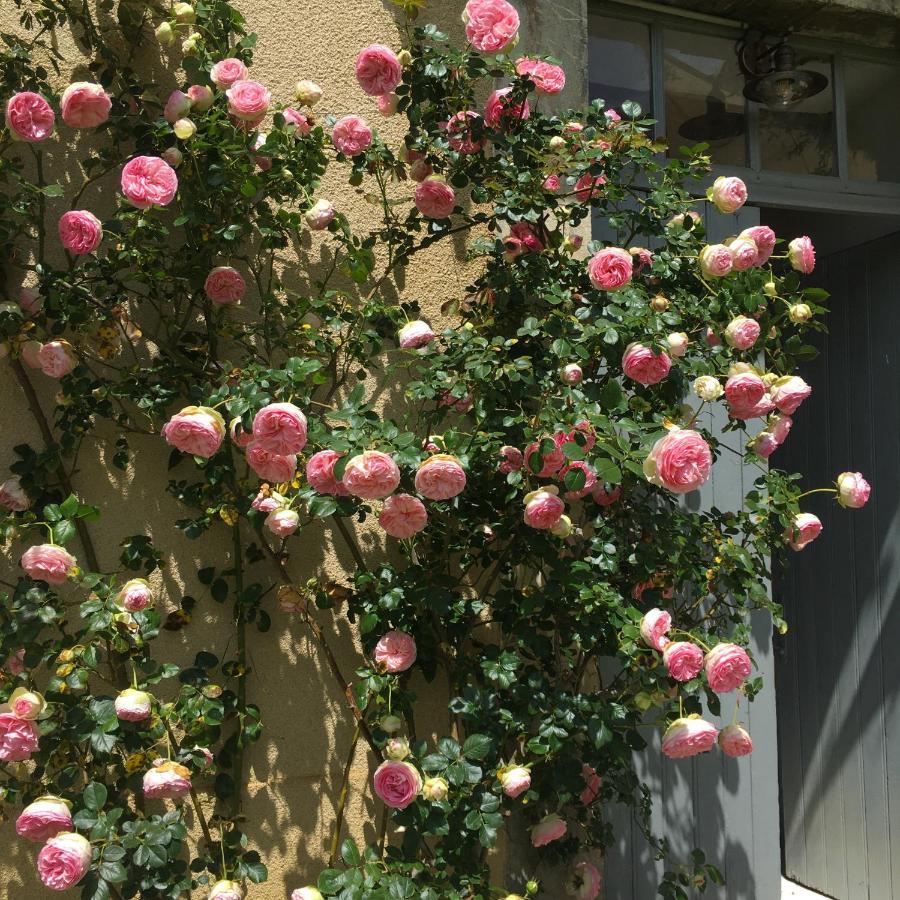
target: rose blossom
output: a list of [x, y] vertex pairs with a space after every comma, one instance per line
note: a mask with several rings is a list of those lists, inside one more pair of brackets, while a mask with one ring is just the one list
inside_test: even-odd
[[[726, 382], [724, 390], [727, 403], [732, 407], [739, 410], [752, 409], [762, 400], [766, 393], [766, 387], [762, 378], [755, 373], [747, 371], [731, 375]], [[735, 416], [741, 418], [744, 416]]]
[[732, 269], [737, 272], [744, 271], [754, 266], [758, 255], [758, 249], [754, 241], [749, 238], [737, 237], [727, 245], [732, 255]]
[[164, 107], [163, 114], [166, 121], [173, 125], [188, 114], [192, 106], [192, 102], [189, 95], [179, 90], [173, 90], [170, 94]]
[[507, 87], [495, 90], [490, 94], [486, 102], [483, 115], [485, 123], [491, 127], [506, 130], [515, 125], [517, 121], [527, 120], [530, 116], [530, 107], [526, 99], [516, 104], [507, 99], [513, 88]]
[[32, 754], [38, 749], [39, 733], [38, 727], [33, 721], [20, 718], [9, 712], [0, 712], [0, 762], [21, 762], [29, 759]]
[[593, 176], [589, 173], [586, 173], [579, 177], [575, 185], [574, 196], [581, 202], [587, 202], [600, 195], [600, 189], [606, 182], [606, 178], [602, 175]]
[[704, 655], [702, 650], [692, 643], [685, 641], [675, 641], [667, 644], [663, 651], [663, 660], [671, 677], [677, 681], [682, 682], [689, 681], [698, 675], [703, 665]]
[[423, 798], [432, 802], [441, 802], [447, 799], [449, 792], [449, 784], [444, 778], [438, 777], [427, 778], [423, 784], [422, 791]]
[[334, 218], [336, 213], [335, 209], [331, 202], [323, 198], [318, 200], [305, 214], [304, 218], [311, 229], [315, 231], [325, 230]]
[[413, 637], [403, 631], [392, 630], [381, 637], [375, 646], [373, 657], [379, 668], [392, 674], [397, 674], [408, 670], [415, 662], [417, 654], [416, 645]]
[[844, 472], [838, 476], [836, 481], [838, 492], [837, 498], [840, 505], [846, 508], [862, 508], [867, 502], [870, 495], [871, 487], [865, 478], [858, 472]]
[[225, 421], [216, 410], [205, 407], [188, 406], [172, 417], [162, 429], [162, 434], [167, 442], [182, 452], [206, 458], [215, 454], [221, 446], [225, 433]]
[[558, 191], [561, 185], [560, 177], [556, 174], [551, 174], [543, 181], [542, 185], [543, 189], [551, 193]]
[[205, 85], [193, 85], [188, 88], [187, 95], [190, 99], [192, 108], [196, 111], [201, 113], [209, 110], [212, 106], [214, 102], [214, 95], [212, 89]]
[[585, 476], [585, 481], [583, 487], [578, 490], [569, 490], [565, 492], [564, 497], [570, 501], [584, 497], [591, 493], [596, 484], [596, 476], [594, 471], [588, 463], [582, 460], [576, 460], [569, 463], [562, 468], [557, 475], [558, 479], [563, 482], [567, 473], [571, 471], [582, 471]]
[[137, 722], [143, 721], [149, 718], [151, 714], [153, 697], [148, 693], [131, 687], [120, 692], [116, 698], [114, 705], [117, 718], [124, 721]]
[[111, 99], [100, 85], [89, 82], [76, 82], [69, 85], [62, 94], [61, 101], [61, 114], [64, 122], [69, 126], [75, 128], [94, 128], [104, 123], [108, 120], [111, 108]]
[[178, 168], [183, 161], [183, 153], [177, 147], [171, 146], [161, 153], [161, 157], [165, 162], [174, 168]]
[[410, 747], [408, 739], [402, 736], [394, 736], [388, 740], [383, 750], [388, 759], [399, 761], [407, 758], [410, 754]]
[[285, 121], [285, 130], [294, 133], [294, 135], [306, 136], [311, 132], [312, 126], [308, 117], [294, 108], [289, 107], [282, 110], [282, 115]]
[[780, 446], [787, 439], [792, 427], [792, 420], [790, 416], [783, 415], [774, 415], [770, 417], [768, 429]]
[[748, 443], [748, 449], [764, 459], [768, 459], [775, 450], [779, 447], [779, 443], [769, 431], [762, 431]]
[[678, 227], [684, 229], [686, 222], [690, 222], [692, 226], [701, 221], [702, 219], [701, 215], [696, 210], [691, 210], [684, 213], [676, 214], [666, 222], [667, 227]]
[[498, 779], [504, 794], [509, 797], [515, 799], [530, 788], [532, 779], [528, 768], [521, 766], [510, 766], [502, 769], [498, 771]]
[[37, 867], [40, 879], [45, 886], [56, 891], [66, 890], [77, 884], [87, 873], [91, 864], [93, 853], [91, 845], [87, 839], [76, 832], [64, 831], [50, 838], [38, 854]]
[[619, 499], [621, 495], [621, 486], [616, 486], [611, 490], [607, 490], [604, 484], [596, 484], [591, 493], [592, 499], [600, 506], [605, 508], [614, 505]]
[[508, 445], [501, 447], [500, 453], [501, 461], [498, 467], [500, 472], [507, 474], [511, 472], [520, 470], [524, 462], [524, 456], [518, 448]]
[[750, 659], [745, 650], [736, 644], [730, 643], [720, 643], [711, 649], [705, 658], [705, 669], [709, 686], [715, 693], [727, 693], [736, 689], [751, 673], [752, 667]]
[[232, 83], [226, 91], [226, 96], [228, 100], [228, 110], [231, 115], [244, 122], [259, 122], [266, 113], [271, 102], [271, 92], [261, 84], [253, 80], [243, 79]]
[[0, 506], [14, 512], [21, 512], [26, 510], [30, 507], [31, 502], [28, 496], [22, 487], [19, 476], [12, 476], [0, 485]]
[[384, 117], [389, 117], [395, 115], [398, 109], [400, 98], [396, 93], [391, 92], [378, 97], [376, 101], [379, 113]]
[[730, 249], [724, 244], [707, 245], [700, 251], [699, 260], [701, 272], [708, 277], [724, 277], [733, 269], [733, 259]]
[[717, 730], [713, 725], [696, 716], [676, 719], [667, 729], [662, 740], [662, 752], [670, 758], [677, 759], [690, 757], [710, 750], [717, 740]]
[[799, 513], [794, 516], [791, 525], [784, 531], [784, 536], [790, 547], [796, 551], [802, 550], [819, 536], [822, 530], [822, 524], [818, 517], [810, 513]]
[[12, 677], [16, 677], [25, 671], [24, 661], [25, 653], [25, 648], [20, 648], [16, 651], [8, 655], [4, 664], [7, 671]]
[[150, 799], [159, 799], [182, 800], [191, 790], [190, 771], [181, 764], [162, 759], [157, 759], [143, 777], [142, 786], [144, 796]]
[[400, 330], [398, 334], [398, 338], [399, 346], [403, 349], [416, 349], [427, 345], [436, 337], [428, 323], [421, 320], [414, 320], [406, 323]]
[[6, 108], [6, 124], [14, 139], [33, 143], [40, 142], [50, 137], [53, 132], [55, 120], [55, 114], [49, 103], [39, 94], [27, 91], [14, 94], [8, 102]]
[[443, 219], [448, 217], [452, 214], [455, 203], [455, 193], [452, 187], [438, 177], [429, 177], [417, 185], [414, 194], [414, 201], [417, 208], [426, 218], [437, 219]]
[[564, 384], [573, 385], [579, 384], [583, 379], [583, 371], [580, 365], [576, 363], [571, 363], [564, 366], [560, 372], [560, 378]]
[[788, 255], [791, 266], [796, 270], [807, 275], [814, 270], [815, 264], [815, 250], [811, 240], [807, 235], [793, 239], [788, 246]]
[[[483, 136], [477, 139], [472, 136], [472, 124], [481, 118], [474, 110], [464, 110], [456, 113], [449, 118], [443, 126], [446, 131], [449, 145], [454, 151], [465, 154], [469, 154], [481, 151], [486, 143]], [[416, 162], [411, 158], [409, 162]]]
[[713, 347], [721, 346], [721, 340], [719, 337], [711, 327], [707, 327], [706, 329], [704, 338], [708, 346]]
[[770, 398], [779, 411], [789, 416], [794, 414], [805, 399], [810, 396], [812, 389], [800, 376], [785, 376], [775, 381], [770, 390]]
[[361, 117], [353, 115], [348, 115], [336, 121], [332, 130], [332, 143], [340, 153], [351, 157], [363, 152], [369, 147], [372, 141], [372, 131]]
[[312, 107], [322, 99], [323, 92], [320, 86], [316, 83], [307, 79], [302, 79], [297, 82], [295, 89], [295, 96], [298, 101], [303, 104]]
[[227, 58], [216, 63], [212, 68], [210, 74], [210, 78], [221, 91], [231, 87], [235, 83], [246, 79], [249, 75], [249, 71], [245, 64], [240, 60], [235, 58]]
[[400, 480], [400, 471], [392, 457], [385, 453], [373, 450], [368, 450], [354, 457], [348, 462], [342, 479], [350, 494], [365, 500], [382, 499], [395, 492]]
[[519, 27], [519, 16], [515, 8], [505, 0], [468, 0], [462, 15], [467, 39], [477, 51], [489, 54], [497, 54], [515, 40]]
[[206, 900], [243, 900], [244, 896], [244, 892], [239, 883], [234, 881], [226, 880], [222, 880], [217, 882], [213, 885]]
[[373, 780], [375, 793], [388, 807], [396, 809], [404, 809], [414, 801], [422, 788], [422, 780], [417, 768], [404, 761], [389, 760], [382, 763], [375, 771]]
[[671, 359], [666, 353], [661, 351], [657, 353], [640, 343], [632, 343], [626, 349], [622, 360], [623, 374], [645, 386], [655, 385], [667, 377], [671, 368]]
[[285, 402], [269, 403], [257, 412], [253, 420], [252, 429], [254, 441], [257, 445], [270, 452], [282, 455], [301, 452], [307, 443], [307, 421], [303, 412], [292, 403]]
[[713, 376], [699, 376], [693, 383], [693, 389], [696, 395], [701, 399], [705, 401], [713, 401], [722, 395], [723, 391], [721, 383]]
[[297, 889], [292, 892], [290, 900], [324, 900], [323, 896], [316, 887], [309, 886], [299, 889]]
[[609, 247], [598, 251], [588, 262], [588, 273], [591, 282], [596, 288], [609, 291], [617, 290], [625, 285], [632, 279], [633, 265], [632, 257], [627, 251], [620, 248]]
[[708, 445], [699, 433], [690, 429], [682, 429], [675, 427], [656, 442], [644, 464], [644, 473], [650, 482], [676, 493], [686, 493], [697, 489], [708, 480], [712, 465], [712, 456]]
[[391, 536], [398, 539], [407, 539], [424, 528], [427, 522], [427, 512], [423, 503], [417, 498], [407, 494], [396, 494], [387, 498], [378, 519], [379, 525]]
[[674, 332], [667, 335], [666, 342], [669, 348], [669, 352], [673, 357], [680, 358], [685, 355], [689, 342], [688, 335], [684, 332]]
[[599, 796], [602, 785], [602, 778], [591, 765], [584, 763], [582, 767], [582, 776], [585, 782], [585, 787], [581, 792], [579, 796], [580, 802], [585, 806], [589, 805], [595, 801]]
[[557, 814], [553, 813], [547, 815], [538, 823], [530, 829], [532, 846], [536, 848], [544, 846], [563, 837], [567, 831], [567, 823]]
[[601, 886], [601, 875], [597, 867], [587, 860], [582, 860], [575, 864], [573, 872], [568, 881], [566, 890], [568, 895], [574, 897], [578, 900], [595, 900], [599, 897]]
[[561, 446], [568, 441], [568, 436], [564, 433], [558, 432], [553, 437], [554, 449], [548, 453], [541, 452], [542, 441], [532, 443], [527, 446], [524, 453], [524, 464], [531, 472], [530, 460], [535, 453], [539, 454], [543, 465], [535, 474], [540, 478], [547, 478], [555, 475], [566, 462], [566, 458]]
[[18, 718], [25, 720], [35, 720], [46, 710], [46, 702], [41, 694], [19, 686], [11, 695], [7, 704], [8, 709], [3, 711], [9, 711]]
[[640, 625], [641, 637], [646, 646], [661, 652], [670, 642], [665, 636], [672, 626], [671, 615], [666, 611], [657, 608], [653, 608], [643, 615]]
[[739, 350], [748, 350], [755, 344], [760, 334], [760, 325], [756, 320], [739, 315], [730, 322], [725, 331], [726, 342], [732, 347]]
[[738, 757], [749, 755], [753, 749], [753, 742], [748, 732], [738, 724], [730, 724], [720, 731], [718, 739], [719, 748], [729, 757]]
[[205, 280], [204, 289], [206, 296], [216, 305], [230, 305], [238, 303], [245, 296], [246, 286], [244, 278], [237, 270], [229, 266], [219, 266], [212, 269]]
[[37, 360], [42, 372], [49, 377], [59, 379], [73, 371], [77, 363], [77, 360], [70, 344], [64, 340], [56, 340], [43, 345], [37, 353]]
[[738, 239], [744, 238], [748, 238], [753, 241], [757, 249], [757, 254], [755, 259], [753, 265], [757, 267], [763, 266], [770, 258], [774, 249], [776, 238], [775, 232], [768, 226], [760, 225], [745, 229], [738, 235]]
[[308, 460], [306, 466], [306, 476], [309, 483], [317, 492], [337, 496], [348, 496], [349, 493], [343, 483], [334, 477], [334, 466], [343, 455], [333, 450], [326, 449], [315, 453]]
[[740, 178], [721, 176], [716, 178], [710, 190], [709, 197], [720, 212], [727, 214], [736, 212], [746, 203], [748, 195], [746, 185]]
[[541, 530], [550, 530], [558, 523], [565, 509], [565, 505], [562, 499], [558, 496], [558, 490], [555, 485], [528, 493], [524, 498], [525, 509], [523, 518], [526, 525]]
[[178, 178], [175, 170], [159, 157], [145, 156], [138, 156], [128, 162], [124, 167], [121, 174], [121, 186], [122, 192], [132, 205], [139, 209], [147, 209], [153, 206], [167, 206], [173, 200], [178, 189]]
[[62, 547], [52, 544], [44, 544], [29, 547], [21, 558], [20, 564], [27, 574], [34, 580], [42, 580], [53, 586], [58, 586], [64, 584], [77, 563], [76, 558], [70, 554]]
[[249, 466], [260, 479], [277, 484], [289, 482], [293, 479], [297, 466], [297, 456], [293, 454], [277, 454], [267, 450], [255, 441], [246, 448], [245, 457]]
[[299, 515], [295, 510], [280, 508], [274, 510], [269, 513], [264, 522], [266, 528], [272, 533], [278, 537], [285, 538], [296, 532], [299, 526]]
[[115, 604], [130, 612], [139, 612], [151, 605], [154, 598], [149, 584], [145, 579], [136, 578], [126, 582], [115, 596]]
[[75, 255], [86, 255], [92, 253], [100, 245], [103, 235], [102, 222], [92, 213], [85, 210], [72, 210], [63, 214], [59, 220], [58, 231], [60, 239], [66, 250]]
[[372, 97], [390, 93], [399, 85], [402, 79], [402, 69], [396, 54], [388, 47], [378, 44], [374, 44], [360, 51], [355, 64], [355, 72], [358, 83], [364, 92]]
[[72, 818], [69, 806], [62, 798], [50, 795], [40, 797], [25, 807], [18, 817], [15, 824], [16, 831], [19, 836], [34, 842], [44, 842], [61, 832], [70, 830], [73, 826]]
[[564, 89], [566, 80], [564, 71], [562, 67], [543, 61], [523, 57], [516, 61], [516, 72], [520, 75], [526, 75], [534, 82], [536, 91], [539, 93], [551, 95], [560, 93]]
[[415, 486], [417, 491], [429, 500], [446, 500], [455, 497], [465, 488], [466, 482], [465, 472], [457, 458], [448, 454], [436, 454], [425, 459], [419, 466], [415, 476]]

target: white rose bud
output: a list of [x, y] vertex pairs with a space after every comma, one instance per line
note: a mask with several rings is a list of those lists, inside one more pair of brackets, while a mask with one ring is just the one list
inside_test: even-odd
[[774, 282], [770, 281], [765, 284], [763, 289], [765, 294], [770, 297], [774, 297], [777, 296], [777, 286]]
[[576, 363], [570, 363], [563, 367], [560, 373], [560, 377], [563, 383], [573, 385], [580, 383], [583, 378], [583, 371], [580, 365]]
[[314, 82], [310, 80], [299, 80], [296, 86], [295, 96], [298, 101], [310, 107], [316, 104], [321, 98], [323, 93], [321, 88]]
[[447, 798], [449, 791], [449, 786], [447, 781], [440, 777], [433, 777], [425, 780], [422, 789], [422, 796], [427, 800], [434, 802], [441, 802]]
[[193, 24], [196, 20], [196, 12], [194, 8], [190, 3], [180, 2], [175, 4], [173, 10], [176, 20], [182, 24]]
[[183, 55], [191, 55], [196, 52], [200, 39], [199, 35], [193, 34], [182, 42], [181, 48]]
[[155, 30], [155, 35], [160, 44], [166, 45], [170, 45], [174, 42], [175, 36], [173, 28], [169, 22], [162, 22]]
[[161, 155], [162, 159], [168, 163], [172, 167], [177, 169], [183, 163], [183, 153], [176, 147], [168, 147]]
[[410, 755], [410, 747], [407, 738], [403, 737], [393, 737], [387, 743], [385, 747], [385, 753], [389, 760], [401, 761]]
[[683, 332], [672, 332], [667, 337], [667, 343], [670, 354], [674, 357], [684, 357], [689, 341], [687, 334]]
[[566, 538], [570, 536], [574, 530], [571, 518], [564, 514], [560, 516], [560, 517], [556, 525], [553, 526], [550, 530], [553, 535], [560, 538]]
[[807, 322], [812, 316], [812, 312], [809, 306], [804, 303], [798, 303], [791, 306], [789, 310], [789, 317], [791, 322], [795, 324], [799, 324]]
[[549, 140], [549, 148], [554, 151], [558, 152], [562, 150], [567, 146], [567, 142], [562, 136], [556, 135]]
[[708, 401], [714, 401], [724, 393], [724, 389], [720, 382], [713, 376], [706, 375], [698, 377], [694, 382], [693, 387], [694, 392], [701, 400]]
[[320, 199], [309, 209], [305, 215], [306, 222], [312, 230], [322, 230], [326, 229], [335, 216], [335, 210], [331, 202], [325, 199]]
[[391, 734], [398, 733], [401, 729], [403, 724], [401, 718], [395, 715], [387, 715], [380, 720], [380, 726], [386, 733]]
[[195, 124], [191, 119], [183, 118], [176, 121], [173, 127], [176, 136], [182, 140], [188, 140], [195, 134], [197, 129]]

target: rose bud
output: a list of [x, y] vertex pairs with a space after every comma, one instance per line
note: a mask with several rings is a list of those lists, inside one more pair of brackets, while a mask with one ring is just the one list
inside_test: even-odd
[[191, 4], [184, 2], [174, 4], [173, 11], [176, 21], [182, 24], [193, 24], [196, 20], [196, 12], [194, 8]]
[[149, 584], [145, 579], [132, 579], [125, 583], [115, 596], [115, 604], [130, 612], [138, 612], [152, 605], [154, 598]]
[[805, 274], [809, 274], [814, 270], [816, 258], [814, 247], [811, 240], [807, 235], [793, 239], [789, 244], [788, 249], [788, 253], [790, 264], [795, 270]]
[[170, 45], [174, 42], [175, 38], [174, 30], [169, 22], [162, 22], [155, 30], [155, 36], [161, 45]]
[[567, 829], [567, 823], [557, 814], [553, 813], [546, 816], [536, 825], [531, 828], [531, 840], [532, 846], [536, 848], [544, 846], [563, 837], [566, 833]]
[[287, 509], [276, 509], [269, 513], [264, 522], [266, 528], [271, 532], [278, 537], [285, 538], [296, 532], [299, 526], [299, 515], [295, 510]]
[[670, 353], [672, 357], [679, 358], [684, 356], [689, 342], [688, 335], [684, 332], [673, 332], [668, 335], [666, 340]]
[[655, 295], [651, 301], [651, 308], [656, 312], [663, 313], [669, 308], [669, 301], [664, 295]]
[[410, 752], [410, 747], [409, 742], [406, 737], [392, 737], [385, 746], [384, 751], [388, 759], [397, 760], [402, 760], [409, 756]]
[[425, 780], [422, 789], [422, 796], [427, 800], [434, 802], [442, 802], [447, 798], [449, 791], [449, 787], [448, 783], [444, 778], [438, 777], [433, 777]]
[[800, 513], [794, 516], [792, 523], [784, 532], [784, 537], [790, 547], [796, 551], [802, 550], [819, 536], [822, 530], [822, 524], [818, 517], [810, 513]]
[[837, 500], [844, 508], [861, 508], [866, 504], [870, 496], [871, 488], [866, 479], [858, 472], [844, 472], [838, 476], [836, 483], [838, 490]]
[[180, 118], [174, 124], [173, 129], [176, 136], [181, 140], [188, 140], [195, 134], [197, 129], [195, 123], [191, 120], [187, 118]]
[[574, 529], [571, 519], [566, 515], [562, 515], [554, 526], [550, 530], [554, 536], [564, 539], [568, 537], [573, 533]]
[[192, 108], [198, 112], [204, 112], [209, 110], [212, 106], [214, 102], [214, 94], [211, 88], [206, 85], [193, 85], [188, 88], [187, 94], [191, 101]]
[[73, 825], [69, 804], [61, 798], [50, 795], [46, 795], [39, 798], [24, 808], [18, 817], [15, 824], [16, 831], [19, 836], [34, 842], [44, 842], [59, 833], [71, 830]]
[[715, 377], [707, 375], [698, 377], [693, 384], [693, 389], [696, 395], [701, 399], [705, 401], [714, 401], [724, 393], [724, 389], [720, 382]]
[[403, 726], [402, 720], [397, 715], [387, 715], [382, 718], [379, 723], [380, 727], [388, 734], [393, 734], [399, 732]]
[[310, 107], [318, 103], [322, 96], [322, 90], [315, 82], [308, 80], [299, 80], [295, 89], [295, 98], [300, 102]]
[[221, 880], [213, 885], [208, 896], [208, 900], [243, 900], [244, 896], [244, 892], [241, 886], [238, 882], [227, 880]]
[[436, 337], [428, 323], [421, 320], [414, 320], [408, 322], [402, 326], [398, 333], [398, 340], [399, 346], [403, 349], [417, 349], [427, 345]]
[[152, 768], [144, 774], [142, 786], [144, 796], [150, 799], [161, 799], [182, 800], [191, 790], [190, 771], [184, 766], [174, 762], [158, 758], [154, 763]]
[[42, 695], [36, 692], [30, 691], [21, 686], [12, 692], [7, 704], [8, 710], [17, 718], [25, 720], [36, 720], [46, 708], [46, 703]]
[[809, 306], [804, 303], [790, 305], [789, 312], [789, 317], [791, 322], [795, 324], [801, 324], [807, 322], [812, 316], [812, 312]]
[[174, 125], [178, 120], [183, 118], [190, 111], [192, 103], [190, 97], [185, 93], [179, 90], [175, 90], [170, 93], [164, 108], [164, 117], [170, 124]]
[[183, 154], [181, 150], [174, 146], [168, 148], [161, 154], [161, 158], [169, 165], [173, 168], [177, 168], [183, 163]]
[[149, 718], [151, 713], [153, 698], [149, 693], [135, 689], [131, 688], [122, 691], [117, 697], [114, 704], [117, 717], [121, 720], [135, 722], [143, 721]]
[[738, 757], [749, 755], [753, 749], [753, 742], [748, 732], [738, 724], [731, 724], [722, 729], [718, 738], [719, 747], [727, 756]]
[[325, 230], [334, 218], [336, 211], [331, 202], [325, 199], [319, 199], [306, 213], [304, 217], [309, 227], [313, 230]]
[[563, 367], [560, 373], [561, 380], [564, 384], [573, 385], [580, 383], [583, 378], [583, 371], [580, 365], [576, 363], [570, 363]]
[[763, 290], [766, 295], [773, 298], [777, 296], [777, 286], [773, 281], [769, 281], [764, 284]]
[[316, 887], [308, 886], [303, 888], [297, 889], [292, 892], [290, 900], [324, 900], [323, 896]]
[[504, 767], [498, 771], [497, 776], [504, 794], [511, 798], [516, 798], [529, 789], [531, 785], [531, 776], [530, 772], [526, 767], [518, 766]]

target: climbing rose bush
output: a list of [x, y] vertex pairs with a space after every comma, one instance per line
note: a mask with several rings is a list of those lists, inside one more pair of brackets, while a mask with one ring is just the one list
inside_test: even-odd
[[[475, 900], [539, 895], [545, 863], [561, 867], [569, 896], [597, 898], [618, 807], [628, 807], [660, 856], [668, 856], [666, 837], [651, 834], [649, 795], [636, 776], [635, 754], [746, 756], [754, 742], [738, 719], [758, 692], [749, 613], [765, 609], [782, 632], [781, 606], [768, 595], [770, 563], [818, 538], [823, 523], [803, 507], [800, 477], [776, 466], [795, 413], [813, 389], [796, 373], [826, 296], [800, 282], [816, 266], [813, 240], [756, 227], [709, 245], [698, 209], [710, 164], [701, 147], [669, 158], [637, 104], [546, 113], [540, 100], [563, 90], [567, 73], [535, 47], [518, 49], [519, 14], [507, 0], [468, 0], [463, 17], [467, 44], [457, 47], [405, 2], [407, 46], [362, 46], [345, 74], [360, 85], [359, 109], [335, 120], [321, 87], [300, 71], [295, 96], [279, 96], [253, 75], [254, 37], [229, 3], [118, 4], [116, 30], [79, 4], [17, 0], [23, 32], [1, 50], [6, 128], [0, 136], [0, 236], [7, 301], [0, 305], [3, 372], [24, 396], [42, 439], [5, 460], [0, 502], [10, 568], [0, 600], [0, 784], [22, 840], [35, 843], [35, 875], [54, 891], [78, 887], [84, 899], [205, 896], [210, 900], [241, 900], [268, 874], [243, 807], [251, 749], [263, 732], [249, 643], [274, 654], [273, 615], [312, 635], [354, 726], [344, 774], [363, 743], [382, 826], [365, 849], [343, 833], [345, 789], [336, 802], [328, 867], [291, 889], [293, 899], [414, 897]], [[104, 443], [104, 464], [123, 471], [149, 453], [167, 458], [173, 526], [191, 539], [210, 533], [194, 596], [181, 596], [157, 575], [170, 558], [164, 540], [122, 533], [118, 560], [93, 528], [100, 511], [76, 484], [92, 442]], [[418, 253], [453, 236], [465, 241], [478, 274], [438, 315], [391, 291]], [[729, 445], [755, 478], [740, 509], [718, 510], [699, 496]], [[347, 546], [355, 564], [334, 581], [324, 571], [298, 582], [291, 564], [323, 528]], [[92, 60], [92, 81], [49, 83], [56, 29], [68, 29]], [[679, 899], [722, 878], [700, 853], [670, 862], [659, 892]], [[438, 679], [448, 690], [448, 733], [432, 738], [417, 727], [416, 681]], [[376, 202], [361, 231], [320, 187], [328, 166]], [[509, 832], [529, 835], [527, 882], [508, 885], [486, 856]], [[355, 672], [343, 672], [330, 645], [331, 623], [344, 618], [355, 626], [362, 653]], [[235, 638], [214, 649], [192, 616], [212, 604], [226, 604]], [[863, 473], [843, 471], [827, 489], [843, 508], [864, 507], [872, 490]], [[162, 92], [134, 62], [157, 41], [180, 68]], [[742, 180], [723, 175], [707, 197], [726, 216], [749, 200]], [[195, 653], [191, 666], [173, 664], [163, 632], [178, 632]], [[375, 125], [377, 113], [404, 117], [404, 140], [387, 143]], [[44, 163], [46, 148], [84, 180], [56, 184]], [[403, 395], [383, 408], [369, 401], [388, 385]], [[721, 722], [720, 694], [737, 699], [732, 723]], [[728, 413], [726, 431], [708, 430], [712, 407]], [[287, 252], [312, 242], [316, 252], [283, 266]], [[70, 207], [54, 220], [48, 198]], [[604, 239], [586, 239], [592, 219]]]

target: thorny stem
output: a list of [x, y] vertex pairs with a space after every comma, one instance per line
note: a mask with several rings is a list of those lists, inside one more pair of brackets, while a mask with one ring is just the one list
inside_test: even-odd
[[329, 861], [329, 868], [333, 867], [337, 858], [347, 798], [349, 791], [349, 780], [361, 731], [358, 724], [354, 731], [344, 768], [335, 816]]
[[[204, 837], [209, 847], [213, 846], [213, 840], [208, 823], [202, 809], [198, 795], [193, 784], [190, 789], [190, 797]], [[180, 748], [178, 742], [168, 722], [164, 720], [164, 726], [166, 730], [170, 747], [174, 746], [177, 752]]]
[[236, 817], [241, 813], [244, 765], [244, 744], [243, 733], [246, 714], [246, 667], [247, 661], [246, 638], [246, 620], [243, 607], [243, 560], [240, 527], [237, 523], [232, 527], [236, 599], [235, 610], [237, 637], [237, 663], [238, 667], [237, 702], [238, 729], [233, 769], [233, 776], [235, 783], [235, 792], [233, 802], [233, 813]]

